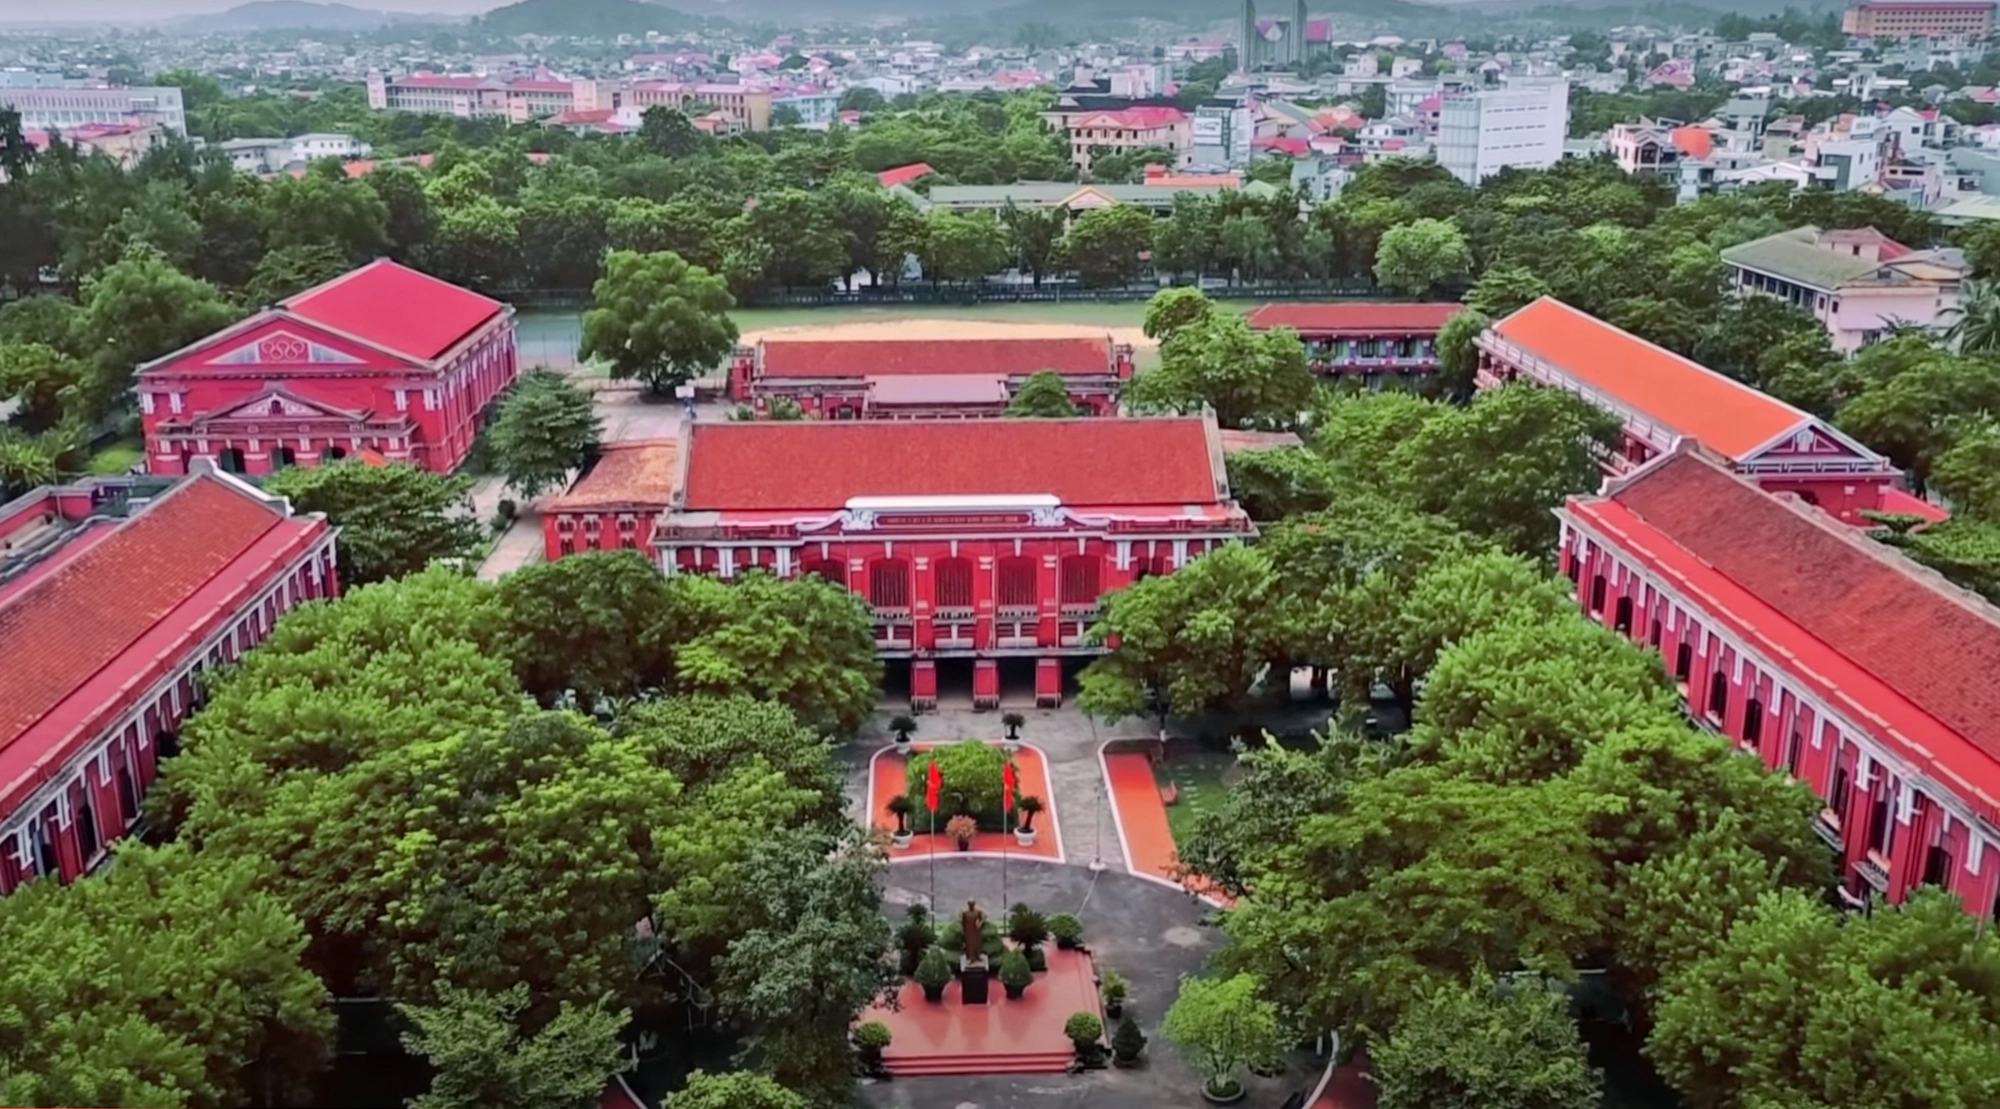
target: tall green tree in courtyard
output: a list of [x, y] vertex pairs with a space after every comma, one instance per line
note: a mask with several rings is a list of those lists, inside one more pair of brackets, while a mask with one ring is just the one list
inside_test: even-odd
[[1260, 983], [1251, 975], [1239, 974], [1225, 978], [1187, 977], [1182, 980], [1178, 996], [1163, 1018], [1160, 1034], [1204, 1077], [1204, 1092], [1226, 1098], [1241, 1087], [1238, 1073], [1244, 1066], [1266, 1068], [1276, 1064], [1283, 1050], [1285, 1037], [1275, 1007], [1263, 998]]
[[78, 392], [88, 381], [88, 366], [56, 349], [36, 342], [13, 342], [0, 338], [0, 399], [13, 399], [19, 406], [8, 420], [15, 426], [32, 434], [45, 431], [61, 423], [66, 413], [80, 407]]
[[1483, 976], [1466, 985], [1439, 985], [1414, 1004], [1388, 1040], [1371, 1051], [1371, 1072], [1380, 1089], [1379, 1105], [1388, 1109], [1597, 1109], [1602, 1095], [1599, 1073], [1590, 1065], [1563, 993], [1551, 993], [1531, 979], [1500, 985]]
[[1010, 402], [1004, 414], [1011, 418], [1066, 418], [1078, 415], [1078, 409], [1070, 398], [1067, 383], [1062, 375], [1051, 369], [1033, 373]]
[[1215, 311], [1213, 303], [1199, 288], [1183, 287], [1161, 291], [1148, 302], [1144, 318], [1143, 331], [1147, 337], [1163, 342], [1184, 328], [1203, 322]]
[[472, 479], [441, 475], [404, 463], [376, 466], [357, 460], [344, 460], [316, 467], [291, 467], [269, 480], [267, 490], [290, 499], [296, 511], [323, 512], [342, 531], [337, 551], [341, 581], [350, 588], [416, 572], [436, 560], [467, 558], [482, 541], [482, 530], [468, 508]]
[[765, 1076], [750, 1072], [735, 1072], [712, 1074], [697, 1071], [690, 1075], [685, 1088], [667, 1097], [662, 1109], [808, 1109], [808, 1103], [799, 1095]]
[[1261, 333], [1252, 331], [1242, 315], [1218, 312], [1176, 329], [1161, 348], [1162, 364], [1137, 376], [1127, 388], [1127, 402], [1143, 411], [1193, 413], [1206, 405], [1214, 410], [1218, 424], [1226, 428], [1292, 426], [1310, 406], [1315, 383], [1301, 342], [1294, 333], [1285, 330]]
[[1082, 671], [1079, 705], [1087, 714], [1106, 719], [1171, 712], [1188, 717], [1235, 702], [1248, 693], [1266, 659], [1266, 632], [1261, 622], [1244, 616], [1262, 612], [1275, 580], [1271, 563], [1260, 549], [1231, 542], [1168, 575], [1148, 578], [1110, 596], [1101, 621], [1090, 630], [1093, 641], [1117, 643]]
[[1435, 343], [1439, 362], [1436, 380], [1447, 396], [1453, 399], [1470, 399], [1475, 392], [1479, 353], [1475, 344], [1478, 337], [1492, 324], [1494, 318], [1474, 308], [1453, 315], [1440, 329]]
[[604, 272], [594, 288], [595, 306], [585, 314], [579, 357], [606, 360], [615, 378], [638, 378], [654, 391], [664, 391], [715, 368], [733, 352], [739, 331], [726, 314], [736, 303], [722, 279], [669, 253], [644, 255], [616, 250], [606, 258]]
[[1122, 204], [1088, 211], [1076, 218], [1061, 240], [1062, 256], [1090, 287], [1115, 287], [1129, 284], [1140, 275], [1142, 264], [1141, 255], [1151, 249], [1155, 219], [1149, 212], [1137, 207]]
[[629, 1014], [602, 1006], [562, 1006], [554, 1017], [531, 1036], [521, 1032], [520, 1020], [529, 1003], [528, 990], [519, 986], [497, 992], [468, 991], [445, 986], [436, 1005], [401, 1005], [400, 1012], [410, 1028], [402, 1037], [411, 1053], [427, 1060], [433, 1072], [430, 1089], [410, 1102], [411, 1109], [584, 1109], [597, 1104], [607, 1082], [627, 1065], [620, 1037]]
[[1386, 290], [1418, 298], [1428, 295], [1444, 283], [1467, 275], [1473, 262], [1462, 232], [1448, 220], [1418, 219], [1392, 228], [1383, 234], [1378, 246], [1374, 270], [1376, 279]]
[[669, 582], [672, 602], [683, 623], [674, 651], [677, 685], [685, 691], [718, 695], [745, 694], [782, 703], [793, 711], [803, 725], [825, 734], [848, 736], [860, 726], [879, 698], [882, 670], [875, 652], [872, 620], [861, 600], [849, 591], [812, 576], [797, 580], [783, 580], [755, 571], [730, 584], [695, 575], [678, 575]]
[[102, 345], [88, 353], [94, 364], [86, 415], [102, 414], [119, 405], [131, 387], [135, 370], [141, 364], [167, 354], [234, 322], [240, 314], [214, 287], [181, 273], [150, 247], [136, 247], [86, 285], [82, 297], [83, 311], [78, 323], [79, 334], [95, 336]]
[[667, 686], [671, 680], [674, 637], [679, 624], [667, 585], [650, 559], [636, 551], [582, 553], [522, 569], [504, 578], [497, 589], [508, 637], [508, 653], [524, 689], [547, 705], [569, 692], [586, 711], [612, 698], [623, 698]]
[[530, 499], [562, 486], [570, 474], [588, 467], [600, 444], [604, 430], [592, 397], [560, 374], [539, 369], [525, 374], [502, 400], [487, 438], [494, 465], [514, 491]]

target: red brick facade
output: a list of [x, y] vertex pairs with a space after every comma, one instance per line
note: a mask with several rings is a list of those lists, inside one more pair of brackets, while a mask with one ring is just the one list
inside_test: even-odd
[[1437, 335], [1447, 321], [1465, 308], [1459, 303], [1375, 303], [1358, 301], [1310, 304], [1268, 304], [1252, 310], [1246, 317], [1253, 330], [1265, 331], [1283, 328], [1296, 332], [1305, 345], [1314, 372], [1327, 376], [1363, 376], [1373, 380], [1383, 375], [1428, 374], [1438, 369]]
[[762, 414], [781, 396], [797, 404], [808, 416], [829, 419], [975, 418], [1001, 416], [1016, 392], [1037, 372], [1052, 369], [1065, 379], [1071, 400], [1084, 415], [1115, 415], [1120, 392], [1134, 371], [1133, 351], [1107, 336], [1100, 338], [1017, 338], [926, 340], [896, 339], [770, 339], [737, 350], [729, 377], [729, 398]]

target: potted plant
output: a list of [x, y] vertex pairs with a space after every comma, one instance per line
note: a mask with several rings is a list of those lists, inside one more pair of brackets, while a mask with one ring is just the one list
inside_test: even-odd
[[1064, 912], [1055, 914], [1048, 919], [1049, 932], [1059, 950], [1076, 950], [1081, 944], [1083, 931], [1081, 921], [1076, 915]]
[[1040, 948], [1049, 938], [1049, 929], [1043, 915], [1023, 903], [1018, 903], [1010, 909], [1007, 934], [1027, 959], [1032, 970], [1046, 970], [1046, 958]]
[[[1006, 743], [1010, 745], [1018, 745], [1019, 739], [1018, 730], [1026, 723], [1025, 718], [1020, 712], [1006, 712], [1001, 719], [1002, 724], [1007, 728]], [[1010, 752], [1014, 748], [1010, 747]]]
[[946, 824], [945, 832], [955, 843], [957, 851], [968, 851], [978, 829], [976, 819], [970, 815], [960, 814], [949, 819]]
[[862, 1064], [871, 1074], [880, 1070], [883, 1063], [883, 1051], [892, 1041], [892, 1033], [886, 1025], [878, 1021], [869, 1021], [858, 1026], [852, 1034], [852, 1040]]
[[1124, 1005], [1129, 998], [1130, 982], [1115, 970], [1105, 970], [1100, 983], [1100, 992], [1107, 1016], [1117, 1020], [1122, 1014]]
[[1033, 980], [1033, 972], [1025, 956], [1020, 951], [1009, 951], [1000, 958], [998, 974], [1007, 996], [1011, 1000], [1019, 1000]]
[[913, 974], [925, 951], [935, 944], [938, 938], [927, 911], [923, 905], [917, 904], [909, 907], [906, 921], [898, 931], [899, 962], [901, 974], [908, 976]]
[[1253, 975], [1240, 974], [1230, 978], [1183, 978], [1178, 998], [1165, 1014], [1160, 1032], [1203, 1078], [1202, 1097], [1215, 1104], [1239, 1101], [1246, 1092], [1236, 1072], [1245, 1065], [1274, 1066], [1286, 1047], [1275, 1004], [1260, 998], [1261, 985]]
[[1021, 821], [1015, 832], [1017, 843], [1022, 846], [1031, 846], [1035, 843], [1037, 834], [1033, 826], [1033, 817], [1044, 809], [1043, 802], [1037, 795], [1025, 794], [1017, 800], [1017, 807], [1021, 815]]
[[913, 976], [921, 987], [926, 1001], [935, 1003], [943, 1001], [943, 990], [953, 979], [953, 968], [950, 960], [940, 946], [932, 946], [926, 950], [918, 963]]
[[895, 742], [899, 749], [907, 749], [910, 745], [912, 733], [917, 730], [918, 722], [914, 717], [908, 714], [898, 714], [891, 719], [889, 727], [895, 737]]
[[892, 839], [894, 846], [899, 849], [907, 849], [913, 841], [913, 835], [908, 825], [908, 819], [915, 806], [907, 794], [898, 794], [889, 800], [886, 807], [896, 818], [896, 826]]
[[1087, 1063], [1095, 1061], [1101, 1050], [1099, 1042], [1104, 1030], [1103, 1023], [1096, 1015], [1086, 1011], [1079, 1011], [1067, 1019], [1064, 1029], [1065, 1036], [1071, 1040], [1078, 1060]]
[[1146, 1043], [1146, 1038], [1133, 1017], [1127, 1016], [1120, 1021], [1111, 1039], [1112, 1060], [1115, 1067], [1126, 1068], [1136, 1066]]

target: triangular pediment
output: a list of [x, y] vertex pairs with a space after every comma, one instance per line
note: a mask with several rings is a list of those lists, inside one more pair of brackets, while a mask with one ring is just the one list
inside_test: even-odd
[[1063, 207], [1073, 210], [1095, 209], [1113, 207], [1118, 203], [1114, 198], [1093, 188], [1085, 187], [1070, 195], [1063, 203]]
[[222, 366], [255, 365], [281, 367], [332, 365], [365, 366], [366, 360], [311, 337], [299, 334], [294, 329], [282, 329], [261, 335], [227, 348], [206, 360], [206, 364]]
[[1754, 468], [1757, 463], [1850, 463], [1857, 468], [1885, 467], [1887, 463], [1878, 455], [1830, 427], [1815, 421], [1802, 424], [1790, 433], [1739, 459], [1739, 465]]
[[309, 400], [281, 387], [268, 386], [246, 400], [237, 400], [195, 417], [192, 422], [200, 424], [222, 421], [304, 421], [331, 420], [348, 423], [365, 420], [367, 413], [346, 410]]
[[422, 367], [398, 354], [294, 316], [282, 308], [273, 307], [141, 368], [141, 378], [262, 375], [281, 376], [289, 372], [318, 373], [347, 371], [400, 370]]

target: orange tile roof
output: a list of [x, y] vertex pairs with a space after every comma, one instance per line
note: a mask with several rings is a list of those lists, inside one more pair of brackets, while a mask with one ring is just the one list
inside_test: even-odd
[[1464, 310], [1464, 305], [1456, 302], [1403, 303], [1355, 301], [1351, 302], [1266, 304], [1253, 309], [1245, 318], [1253, 329], [1289, 328], [1304, 335], [1321, 334], [1436, 333], [1454, 316]]
[[1115, 373], [1110, 335], [1099, 338], [992, 338], [973, 340], [766, 339], [762, 344], [761, 375], [774, 378], [852, 378], [960, 374], [999, 377], [1028, 376], [1042, 370], [1054, 370], [1063, 375], [1105, 375]]
[[621, 442], [605, 446], [597, 463], [566, 492], [542, 504], [544, 512], [609, 508], [631, 506], [665, 508], [670, 502], [678, 469], [679, 443], [671, 438]]
[[1606, 396], [1635, 413], [1698, 441], [1736, 461], [1813, 421], [1808, 414], [1547, 296], [1500, 321], [1492, 330], [1497, 336], [1534, 354], [1577, 383]]
[[76, 689], [114, 661], [157, 623], [286, 519], [277, 512], [215, 478], [199, 477], [178, 486], [95, 544], [0, 606], [0, 751], [9, 746]]
[[934, 421], [908, 420], [700, 423], [692, 430], [683, 507], [690, 511], [838, 510], [854, 497], [1050, 494], [1073, 506], [1153, 506], [1214, 505], [1219, 501], [1205, 420], [1199, 418]]

